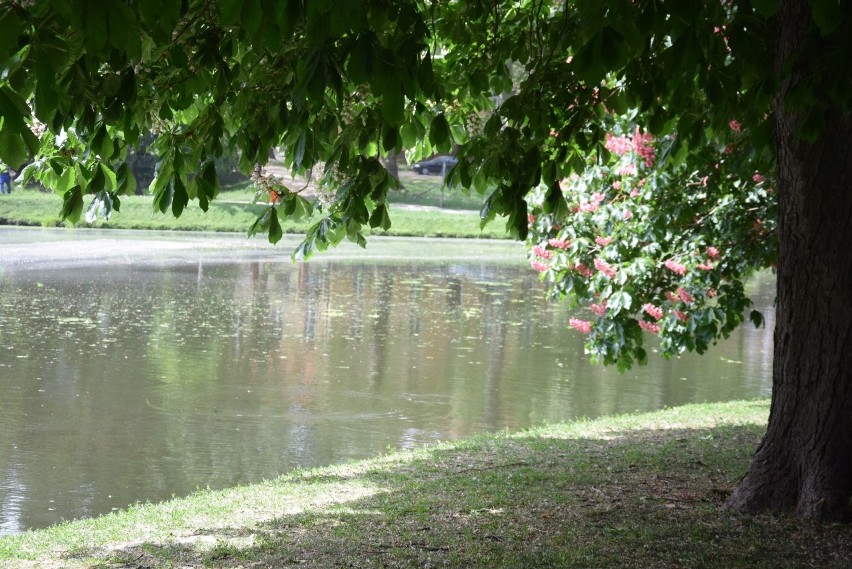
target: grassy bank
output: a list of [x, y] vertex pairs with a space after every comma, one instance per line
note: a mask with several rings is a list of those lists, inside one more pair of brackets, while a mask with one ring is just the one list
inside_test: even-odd
[[[109, 221], [98, 220], [91, 226], [105, 228], [237, 232], [245, 232], [263, 206], [247, 204], [248, 195], [242, 191], [223, 192], [218, 200], [212, 202], [206, 215], [195, 205], [189, 206], [177, 220], [170, 214], [152, 213], [152, 199], [147, 196], [123, 197], [120, 212], [113, 214]], [[507, 238], [503, 223], [497, 221], [480, 231], [478, 214], [475, 210], [461, 213], [432, 208], [415, 209], [399, 207], [391, 207], [392, 227], [387, 231], [373, 231], [374, 234], [402, 236], [484, 238]], [[61, 208], [61, 198], [57, 195], [35, 191], [18, 191], [12, 194], [0, 196], [0, 224], [13, 225], [56, 226], [71, 225], [58, 219], [58, 214]], [[283, 230], [288, 233], [304, 233], [310, 223], [289, 221], [282, 224]], [[82, 227], [90, 226], [81, 221], [77, 226]]]
[[782, 517], [740, 516], [721, 507], [744, 469], [765, 427], [768, 404], [762, 401], [687, 406], [654, 413], [546, 426], [511, 436], [489, 435], [344, 465], [290, 473], [270, 482], [215, 492], [204, 492], [158, 505], [139, 505], [119, 513], [0, 539], [0, 565], [15, 567], [382, 567], [742, 567], [849, 567], [852, 562], [852, 530], [845, 526], [819, 527]]

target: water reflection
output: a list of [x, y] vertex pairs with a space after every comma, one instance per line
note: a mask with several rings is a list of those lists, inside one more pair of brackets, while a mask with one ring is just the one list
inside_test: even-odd
[[[5, 271], [0, 282], [0, 532], [14, 532], [124, 507], [131, 503], [187, 494], [198, 487], [222, 487], [270, 477], [294, 467], [326, 464], [485, 430], [517, 429], [541, 422], [650, 409], [696, 401], [730, 399], [768, 395], [772, 334], [745, 328], [705, 356], [661, 361], [623, 375], [587, 364], [579, 335], [565, 330], [568, 314], [563, 306], [544, 303], [541, 286], [522, 261], [486, 260], [417, 261], [413, 253], [395, 261], [326, 259], [294, 266], [283, 256], [229, 260], [198, 258], [167, 263], [123, 263], [96, 267], [78, 265], [47, 271]], [[772, 328], [771, 276], [756, 282], [756, 299]]]

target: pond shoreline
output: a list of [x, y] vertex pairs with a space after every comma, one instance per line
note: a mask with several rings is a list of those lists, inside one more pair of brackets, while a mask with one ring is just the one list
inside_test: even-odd
[[267, 482], [220, 491], [202, 491], [183, 499], [135, 506], [115, 514], [0, 538], [0, 567], [261, 567], [294, 564], [308, 567], [347, 566], [546, 567], [779, 567], [846, 567], [852, 560], [852, 529], [848, 526], [822, 526], [769, 516], [741, 516], [725, 510], [722, 505], [747, 464], [766, 426], [767, 400], [683, 406], [658, 412], [542, 426], [512, 435], [484, 435], [341, 465], [293, 472]]
[[[122, 196], [120, 211], [114, 212], [109, 220], [98, 219], [89, 224], [82, 220], [75, 225], [59, 219], [62, 202], [61, 197], [51, 193], [24, 190], [0, 197], [0, 226], [60, 227], [156, 230], [191, 231], [244, 234], [267, 204], [251, 204], [244, 195], [234, 196], [224, 195], [210, 203], [209, 210], [205, 213], [198, 207], [188, 207], [178, 219], [168, 213], [154, 212], [152, 198], [148, 196]], [[392, 226], [387, 230], [363, 228], [364, 235], [368, 237], [381, 235], [421, 237], [448, 237], [472, 239], [510, 239], [503, 222], [497, 219], [482, 229], [478, 211], [453, 209], [422, 205], [391, 204], [389, 210]], [[306, 220], [295, 221], [288, 219], [280, 222], [284, 234], [304, 234], [312, 224]]]

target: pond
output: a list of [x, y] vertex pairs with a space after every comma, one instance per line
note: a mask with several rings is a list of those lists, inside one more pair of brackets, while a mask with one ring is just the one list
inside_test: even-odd
[[270, 478], [293, 468], [330, 464], [485, 431], [513, 431], [544, 422], [646, 410], [694, 402], [762, 397], [770, 394], [774, 277], [762, 274], [751, 284], [752, 298], [767, 317], [767, 329], [745, 326], [704, 356], [685, 356], [668, 362], [653, 356], [649, 365], [624, 374], [590, 365], [583, 353], [583, 337], [566, 326], [570, 313], [563, 305], [545, 302], [544, 289], [526, 263], [521, 245], [507, 242], [400, 239], [372, 239], [366, 250], [346, 246], [297, 265], [289, 260], [295, 239], [273, 247], [236, 236], [0, 228], [0, 533], [13, 533], [123, 508], [138, 501], [158, 501], [208, 487], [218, 488]]

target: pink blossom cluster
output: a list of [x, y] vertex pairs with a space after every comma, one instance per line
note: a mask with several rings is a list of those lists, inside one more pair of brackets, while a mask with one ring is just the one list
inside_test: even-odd
[[617, 270], [604, 260], [597, 257], [594, 261], [594, 265], [596, 269], [600, 271], [610, 278], [615, 278]]
[[629, 194], [631, 198], [634, 197], [636, 197], [640, 195], [640, 192], [638, 188], [634, 188]]
[[636, 165], [631, 163], [618, 168], [617, 173], [620, 176], [633, 176], [637, 174], [637, 169]]
[[533, 269], [539, 272], [545, 272], [550, 268], [548, 264], [535, 260], [531, 260], [530, 264]]
[[574, 270], [583, 276], [590, 278], [594, 276], [594, 271], [586, 266], [582, 263], [578, 263], [572, 267]]
[[709, 271], [713, 270], [713, 266], [709, 260], [705, 263], [700, 263], [696, 264], [696, 267], [701, 270], [708, 271]]
[[595, 237], [595, 241], [599, 246], [604, 247], [608, 245], [612, 242], [613, 238], [610, 236], [606, 237], [599, 236]]
[[679, 302], [679, 298], [674, 292], [670, 291], [666, 291], [665, 294], [666, 298], [671, 302], [675, 303]]
[[634, 133], [633, 140], [633, 149], [644, 161], [646, 167], [651, 167], [656, 159], [654, 147], [653, 146], [654, 137], [649, 133], [642, 134], [637, 126]]
[[552, 247], [559, 249], [566, 250], [570, 247], [571, 243], [570, 240], [561, 239], [557, 238], [552, 238], [548, 240], [548, 244]]
[[547, 250], [542, 247], [538, 245], [534, 245], [531, 250], [534, 255], [541, 258], [546, 259], [552, 259], [554, 255], [554, 251]]
[[612, 184], [612, 188], [617, 191], [621, 189], [621, 182], [616, 180]]
[[759, 173], [755, 173], [752, 178], [755, 183], [760, 183], [764, 181], [765, 179], [763, 175]]
[[569, 321], [569, 325], [581, 332], [588, 335], [591, 331], [591, 322], [575, 318], [571, 318]]
[[690, 303], [694, 302], [694, 297], [686, 291], [682, 286], [677, 289], [677, 294], [680, 300], [681, 300], [685, 303]]
[[733, 119], [731, 120], [730, 120], [728, 124], [730, 129], [733, 131], [737, 133], [741, 132], [742, 126], [737, 120]]
[[660, 330], [660, 325], [656, 324], [642, 320], [638, 321], [640, 328], [646, 331], [650, 332], [654, 334], [659, 334]]
[[606, 307], [606, 299], [599, 304], [594, 303], [590, 305], [590, 308], [597, 316], [602, 317], [605, 315]]
[[710, 258], [715, 259], [719, 257], [719, 252], [717, 248], [713, 246], [709, 246], [707, 250], [707, 254]]
[[592, 194], [591, 198], [591, 202], [581, 204], [579, 209], [583, 212], [593, 212], [597, 210], [606, 197], [605, 194], [596, 192]]
[[643, 310], [652, 317], [656, 320], [660, 320], [663, 316], [663, 312], [661, 308], [651, 303], [647, 303], [643, 305]]
[[528, 223], [531, 225], [536, 222], [537, 218], [537, 216], [532, 214], [528, 214]]
[[627, 154], [632, 148], [632, 144], [628, 137], [624, 136], [615, 137], [612, 133], [607, 133], [605, 141], [605, 148], [611, 152], [620, 156]]
[[679, 321], [686, 323], [688, 319], [688, 316], [684, 313], [679, 310], [674, 310], [673, 313]]
[[634, 216], [633, 215], [632, 211], [628, 210], [625, 210], [623, 217], [625, 221], [630, 219]]
[[677, 274], [682, 276], [686, 274], [687, 270], [686, 266], [675, 261], [671, 259], [664, 261], [664, 266], [671, 271]]
[[717, 296], [717, 292], [715, 289], [711, 288], [709, 288], [706, 292], [706, 296], [709, 298], [713, 298]]

